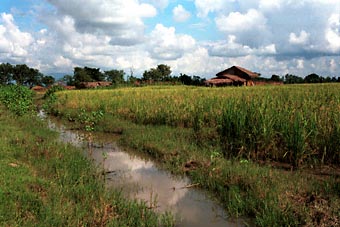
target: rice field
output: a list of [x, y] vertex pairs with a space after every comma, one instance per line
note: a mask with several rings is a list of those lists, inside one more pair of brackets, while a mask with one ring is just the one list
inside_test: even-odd
[[210, 88], [201, 87], [167, 86], [112, 89], [114, 90], [86, 90], [64, 91], [56, 93], [57, 100], [52, 107], [59, 112], [73, 117], [83, 111], [95, 113], [99, 113], [145, 125], [165, 125], [177, 128], [192, 129], [194, 142], [208, 144], [221, 152], [227, 158], [238, 158], [254, 160], [267, 160], [288, 163], [295, 167], [303, 165], [326, 164], [338, 165], [340, 161], [340, 84], [318, 84], [316, 85], [300, 85], [278, 86]]

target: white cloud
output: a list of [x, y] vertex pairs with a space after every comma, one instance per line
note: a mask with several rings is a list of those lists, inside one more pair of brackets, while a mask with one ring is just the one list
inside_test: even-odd
[[74, 67], [74, 66], [71, 60], [62, 56], [58, 56], [55, 60], [53, 64], [56, 68], [57, 68], [68, 67], [66, 68]]
[[231, 13], [227, 16], [221, 16], [216, 18], [215, 21], [218, 29], [221, 31], [229, 32], [234, 33], [238, 33], [243, 31], [252, 30], [261, 30], [265, 28], [266, 26], [266, 19], [262, 14], [262, 13], [254, 9], [249, 9], [246, 14], [242, 14], [239, 12], [233, 12]]
[[30, 46], [34, 41], [33, 37], [30, 33], [22, 32], [15, 23], [12, 14], [1, 13], [0, 18], [0, 56], [5, 56], [9, 58], [11, 57], [16, 58], [23, 58], [28, 55], [28, 50]]
[[174, 27], [166, 27], [161, 24], [157, 24], [154, 30], [151, 32], [149, 41], [150, 48], [150, 52], [153, 58], [160, 59], [171, 60], [180, 58], [184, 52], [192, 50], [195, 47], [196, 43], [195, 39], [188, 35], [176, 34], [176, 31]]
[[198, 17], [204, 17], [208, 16], [209, 13], [213, 12], [217, 12], [227, 7], [229, 3], [236, 1], [234, 0], [195, 0], [195, 4], [197, 11], [197, 12]]
[[334, 58], [330, 60], [329, 64], [331, 72], [333, 72], [333, 73], [337, 71], [337, 70], [340, 65], [340, 60], [338, 65], [336, 61]]
[[293, 44], [302, 45], [307, 43], [309, 39], [310, 34], [303, 30], [299, 33], [301, 34], [298, 36], [294, 33], [290, 33], [289, 40], [290, 43]]
[[304, 60], [303, 59], [299, 59], [297, 60], [296, 61], [296, 65], [297, 69], [304, 69]]
[[[304, 76], [314, 72], [320, 75], [336, 74], [340, 66], [340, 5], [338, 0], [303, 0], [299, 1], [271, 0], [187, 0], [196, 5], [196, 11], [189, 11], [190, 8], [179, 1], [159, 0], [90, 0], [85, 2], [78, 0], [48, 0], [51, 4], [30, 9], [30, 16], [22, 17], [28, 21], [16, 23], [13, 15], [4, 13], [0, 15], [0, 62], [25, 63], [46, 72], [72, 72], [74, 66], [98, 67], [105, 70], [115, 68], [123, 69], [127, 71], [132, 67], [136, 76], [140, 76], [143, 71], [162, 63], [170, 65], [175, 74], [181, 72], [189, 75], [214, 76], [218, 71], [233, 65], [240, 65], [268, 76], [275, 74], [283, 75], [287, 73]], [[177, 29], [163, 20], [172, 16], [180, 22], [185, 21], [195, 13], [198, 17], [187, 31], [203, 32], [197, 35], [193, 32], [178, 34], [179, 29], [185, 30], [184, 24], [177, 24]], [[216, 34], [216, 38], [211, 41], [199, 41], [206, 31]], [[28, 20], [33, 16], [39, 21], [39, 29], [32, 31], [34, 22]], [[176, 7], [172, 11], [173, 15], [168, 15], [170, 3]], [[154, 19], [143, 21], [148, 17], [155, 17]], [[27, 23], [32, 27], [26, 28]], [[216, 27], [211, 25], [215, 22]]]
[[157, 7], [158, 8], [163, 9], [167, 8], [167, 7], [169, 4], [169, 0], [147, 0], [144, 2], [147, 2]]
[[263, 56], [268, 55], [272, 55], [276, 54], [276, 48], [275, 44], [271, 44], [266, 46], [261, 46], [258, 48], [252, 48], [246, 45], [243, 45], [239, 43], [237, 43], [236, 36], [232, 35], [229, 35], [228, 38], [227, 42], [223, 41], [217, 42], [213, 42], [209, 44], [208, 43], [209, 51], [210, 55], [214, 56], [225, 57], [237, 57], [250, 55]]
[[176, 22], [184, 22], [186, 21], [190, 18], [191, 14], [191, 13], [186, 10], [183, 6], [179, 4], [179, 5], [174, 8], [173, 11], [173, 17]]
[[74, 26], [77, 31], [81, 33], [87, 33], [103, 35], [110, 35], [112, 39], [111, 43], [115, 45], [133, 45], [142, 41], [144, 37], [144, 27], [143, 18], [156, 16], [157, 12], [156, 8], [150, 4], [142, 3], [141, 4], [136, 0], [126, 0], [122, 1], [118, 0], [88, 0], [84, 5], [84, 1], [78, 0], [68, 1], [70, 0], [49, 0], [50, 3], [55, 6], [60, 15], [56, 15], [56, 18], [66, 16], [71, 18], [74, 22]]
[[259, 9], [263, 10], [264, 11], [276, 10], [281, 8], [281, 5], [283, 0], [260, 0], [259, 5]]
[[340, 14], [332, 14], [328, 20], [328, 26], [326, 29], [326, 40], [328, 41], [329, 47], [331, 50], [331, 51], [335, 52], [340, 51]]
[[249, 46], [244, 46], [236, 42], [236, 36], [232, 35], [229, 35], [228, 38], [227, 42], [223, 41], [217, 42], [213, 42], [209, 44], [209, 51], [210, 55], [214, 56], [225, 57], [236, 57], [248, 55], [250, 54], [252, 50]]

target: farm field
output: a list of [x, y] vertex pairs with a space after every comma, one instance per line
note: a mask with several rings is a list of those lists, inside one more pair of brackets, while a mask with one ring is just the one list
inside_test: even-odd
[[126, 88], [107, 90], [87, 90], [61, 91], [50, 95], [45, 102], [45, 108], [51, 113], [71, 122], [75, 127], [90, 131], [100, 131], [109, 133], [120, 134], [120, 142], [124, 145], [148, 154], [158, 161], [163, 167], [177, 174], [187, 174], [193, 181], [216, 195], [230, 213], [236, 216], [254, 216], [257, 226], [339, 226], [340, 206], [340, 182], [339, 175], [340, 153], [340, 86], [336, 84], [319, 84], [317, 85], [303, 85], [247, 87], [206, 88], [179, 86], [169, 86]]
[[37, 117], [33, 103], [33, 94], [27, 87], [8, 86], [0, 88], [0, 177], [1, 181], [0, 190], [0, 226], [135, 226], [173, 226], [173, 217], [168, 214], [156, 214], [143, 203], [135, 201], [129, 201], [118, 191], [109, 191], [105, 186], [103, 176], [97, 166], [83, 155], [80, 149], [59, 142], [57, 133], [51, 131], [43, 121]]

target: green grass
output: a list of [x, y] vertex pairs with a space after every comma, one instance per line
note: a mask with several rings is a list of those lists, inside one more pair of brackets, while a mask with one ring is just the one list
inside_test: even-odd
[[[215, 195], [232, 215], [253, 217], [258, 226], [335, 226], [339, 225], [340, 207], [340, 177], [334, 173], [339, 170], [339, 139], [339, 114], [340, 102], [339, 85], [302, 85], [296, 86], [240, 88], [221, 88], [215, 89], [179, 87], [152, 87], [129, 89], [77, 91], [68, 91], [56, 93], [57, 99], [50, 110], [78, 127], [94, 130], [121, 134], [120, 139], [121, 144], [150, 155], [165, 168], [175, 173], [188, 175], [192, 180]], [[329, 175], [318, 175], [318, 170], [326, 168]], [[286, 169], [272, 168], [272, 164]]]
[[156, 214], [141, 202], [127, 200], [119, 192], [107, 190], [101, 171], [91, 161], [84, 157], [82, 151], [71, 146], [59, 142], [57, 133], [50, 131], [45, 123], [32, 114], [28, 113], [24, 114], [9, 111], [0, 103], [0, 177], [1, 181], [0, 190], [0, 226], [134, 226], [174, 226], [173, 219], [170, 214]]
[[126, 88], [110, 90], [63, 91], [57, 93], [58, 100], [52, 106], [51, 110], [75, 120], [80, 120], [80, 114], [83, 118], [83, 124], [90, 129], [100, 120], [98, 116], [103, 113], [142, 125], [165, 125], [180, 128], [192, 128], [196, 134], [198, 141], [207, 137], [204, 132], [214, 132], [214, 139], [226, 157], [240, 157], [255, 160], [272, 160], [290, 164], [295, 168], [305, 165], [332, 164], [339, 165], [340, 161], [339, 151], [340, 143], [336, 138], [340, 137], [340, 84], [322, 84], [320, 85], [304, 85], [228, 88], [196, 88], [181, 86], [161, 87]]

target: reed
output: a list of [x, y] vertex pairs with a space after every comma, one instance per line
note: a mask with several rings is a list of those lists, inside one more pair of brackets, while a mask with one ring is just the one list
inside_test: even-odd
[[268, 159], [288, 163], [296, 166], [313, 163], [328, 164], [340, 164], [340, 158], [338, 152], [339, 142], [334, 138], [339, 138], [340, 102], [339, 84], [322, 84], [320, 85], [307, 85], [266, 87], [220, 88], [194, 88], [182, 86], [165, 87], [121, 88], [122, 89], [108, 90], [65, 91], [58, 93], [58, 101], [52, 107], [62, 112], [75, 115], [78, 110], [95, 111], [100, 111], [106, 114], [139, 124], [150, 125], [166, 125], [181, 128], [192, 128], [196, 139], [205, 137], [204, 131], [208, 128], [217, 132], [220, 142], [216, 144], [227, 157], [238, 157], [264, 160]]

